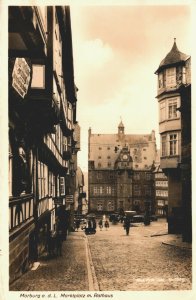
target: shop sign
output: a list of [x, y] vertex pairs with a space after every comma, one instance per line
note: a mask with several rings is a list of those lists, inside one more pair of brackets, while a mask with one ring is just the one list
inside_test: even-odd
[[63, 205], [63, 199], [61, 198], [57, 198], [55, 199], [54, 200], [54, 204], [57, 205]]
[[12, 74], [12, 85], [13, 87], [22, 98], [24, 98], [27, 93], [30, 81], [31, 75], [31, 70], [29, 66], [24, 58], [16, 58]]
[[74, 200], [73, 195], [66, 195], [65, 200], [66, 203], [74, 203]]

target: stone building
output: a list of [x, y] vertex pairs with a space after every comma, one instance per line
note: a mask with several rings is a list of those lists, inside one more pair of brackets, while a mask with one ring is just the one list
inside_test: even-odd
[[88, 184], [89, 206], [89, 212], [95, 212], [106, 213], [118, 211], [132, 210], [137, 207], [138, 212], [145, 212], [145, 203], [148, 202], [152, 208], [153, 191], [152, 172], [152, 167], [155, 159], [156, 145], [155, 132], [153, 131], [149, 134], [143, 135], [125, 134], [124, 126], [121, 120], [118, 128], [118, 132], [115, 134], [93, 134], [90, 128], [89, 131], [89, 149], [88, 160], [89, 164], [88, 173]]
[[168, 205], [168, 179], [160, 167], [160, 152], [158, 149], [153, 173], [154, 175], [154, 186], [155, 194], [154, 192], [155, 198], [155, 214], [160, 217], [167, 217]]
[[[191, 215], [191, 60], [190, 56], [179, 51], [176, 44], [176, 39], [171, 50], [161, 62], [155, 73], [158, 77], [157, 99], [159, 104], [159, 130], [161, 138], [161, 145], [160, 166], [163, 171], [168, 177], [168, 229], [169, 233], [183, 233], [184, 227], [188, 226], [190, 233]], [[184, 213], [186, 210], [186, 217]]]
[[80, 167], [78, 167], [76, 173], [76, 193], [75, 191], [76, 196], [75, 207], [74, 212], [75, 210], [75, 215], [83, 215], [87, 212], [84, 206], [86, 202], [86, 194], [84, 190], [84, 175]]
[[[9, 226], [10, 282], [17, 278], [35, 262], [46, 248], [46, 241], [49, 230], [62, 229], [65, 238], [70, 222], [70, 215], [73, 210], [73, 198], [75, 186], [75, 171], [77, 167], [77, 154], [79, 142], [74, 134], [77, 125], [76, 116], [77, 90], [74, 81], [70, 11], [68, 7], [59, 6], [55, 7], [19, 6], [9, 6], [9, 13], [9, 211], [10, 221]], [[58, 229], [56, 222], [58, 216]]]

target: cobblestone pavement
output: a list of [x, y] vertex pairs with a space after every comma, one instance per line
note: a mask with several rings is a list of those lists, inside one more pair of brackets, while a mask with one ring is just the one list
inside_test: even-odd
[[191, 289], [192, 271], [191, 247], [182, 248], [173, 246], [174, 242], [178, 237], [175, 235], [163, 235], [167, 230], [167, 225], [162, 219], [156, 222], [152, 222], [150, 226], [146, 226], [142, 225], [131, 227], [129, 236], [126, 236], [122, 224], [110, 225], [109, 231], [98, 229], [96, 235], [87, 236], [91, 252], [94, 267], [100, 291], [128, 291], [183, 290], [187, 290]]
[[34, 271], [29, 271], [16, 281], [10, 286], [10, 291], [77, 291], [81, 290], [83, 291], [88, 290], [88, 279], [86, 257], [86, 246], [83, 232], [75, 232], [70, 235], [67, 240], [63, 242], [62, 256], [56, 257], [49, 259], [46, 256], [39, 260], [40, 266]]
[[97, 291], [127, 291], [184, 290], [191, 289], [191, 251], [190, 247], [184, 248], [171, 246], [181, 244], [176, 242], [178, 236], [174, 235], [166, 235], [167, 229], [166, 223], [162, 221], [152, 222], [150, 226], [138, 225], [131, 228], [129, 236], [126, 236], [122, 224], [110, 225], [109, 231], [97, 229], [97, 233], [86, 237], [82, 231], [71, 233], [63, 244], [62, 256], [51, 259], [44, 257], [40, 260], [40, 266], [34, 271], [29, 271], [16, 281], [10, 287], [10, 291]]

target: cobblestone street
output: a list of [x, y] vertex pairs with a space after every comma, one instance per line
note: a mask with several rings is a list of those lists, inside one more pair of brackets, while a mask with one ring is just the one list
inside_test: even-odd
[[36, 270], [27, 272], [19, 279], [11, 285], [10, 290], [17, 291], [69, 291], [88, 290], [87, 264], [86, 261], [86, 249], [84, 236], [83, 232], [78, 232], [76, 233], [72, 233], [64, 243], [63, 242], [62, 256], [56, 257], [49, 259], [44, 255], [40, 260], [40, 266]]
[[167, 224], [160, 220], [157, 222], [152, 222], [150, 226], [146, 226], [142, 225], [131, 227], [129, 236], [126, 236], [122, 224], [111, 225], [108, 231], [101, 231], [97, 230], [97, 235], [89, 236], [88, 238], [98, 283], [99, 285], [99, 290], [106, 291], [119, 291], [172, 290], [186, 290], [191, 289], [191, 250], [173, 246], [172, 241], [178, 237], [174, 235], [162, 235], [167, 229]]
[[171, 290], [187, 290], [191, 289], [191, 245], [184, 248], [176, 246], [174, 242], [182, 240], [178, 236], [165, 234], [167, 229], [167, 224], [160, 220], [157, 222], [152, 222], [150, 226], [139, 225], [131, 227], [130, 235], [126, 237], [122, 224], [112, 225], [110, 222], [110, 228], [106, 231], [104, 228], [101, 232], [97, 227], [97, 233], [86, 237], [82, 231], [71, 233], [63, 244], [63, 255], [49, 260], [44, 256], [40, 261], [40, 266], [34, 271], [29, 271], [10, 286], [10, 291], [86, 291], [90, 290], [99, 291], [140, 291]]

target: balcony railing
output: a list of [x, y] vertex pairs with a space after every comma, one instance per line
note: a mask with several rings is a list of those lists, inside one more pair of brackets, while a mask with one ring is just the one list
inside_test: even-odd
[[33, 205], [34, 201], [33, 196], [32, 194], [28, 195], [21, 195], [20, 197], [16, 197], [10, 198], [9, 205], [9, 211], [10, 215], [9, 222], [9, 229], [10, 231], [13, 230], [20, 225], [24, 223], [33, 217]]

